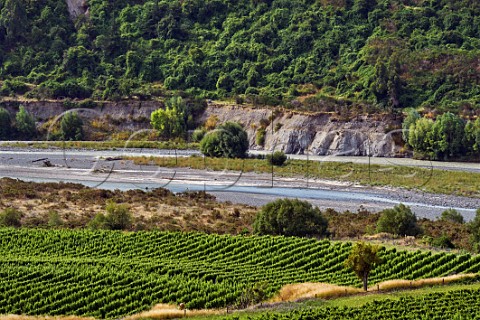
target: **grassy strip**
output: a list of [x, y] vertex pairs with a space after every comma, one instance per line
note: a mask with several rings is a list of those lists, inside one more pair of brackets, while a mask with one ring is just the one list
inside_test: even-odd
[[[278, 177], [302, 177], [306, 179], [327, 179], [355, 183], [372, 186], [389, 186], [420, 190], [427, 192], [456, 195], [480, 198], [480, 174], [468, 172], [437, 170], [433, 170], [415, 167], [374, 165], [331, 162], [320, 162], [301, 160], [288, 160], [284, 166], [278, 167], [273, 167], [274, 175]], [[159, 157], [130, 157], [135, 163], [145, 165], [149, 164], [164, 167], [188, 167], [196, 169], [205, 169], [218, 171], [229, 170], [249, 172], [268, 173], [272, 172], [272, 166], [268, 164], [266, 160], [256, 159], [240, 159], [206, 158], [197, 156], [175, 158]]]
[[[476, 290], [480, 289], [480, 283], [475, 283], [471, 284], [456, 284], [442, 285], [427, 287], [423, 287], [418, 289], [394, 291], [364, 294], [342, 297], [330, 300], [314, 299], [304, 301], [285, 303], [281, 304], [274, 308], [264, 309], [249, 310], [241, 312], [235, 312], [229, 315], [206, 315], [200, 316], [190, 315], [192, 318], [200, 320], [217, 319], [250, 319], [255, 318], [264, 313], [277, 313], [288, 312], [297, 309], [328, 308], [326, 307], [343, 308], [360, 308], [369, 303], [375, 301], [394, 300], [396, 301], [402, 298], [419, 298], [434, 293], [444, 293], [462, 290]], [[140, 319], [164, 319], [150, 315], [151, 316], [143, 318], [141, 316]]]
[[165, 149], [171, 150], [176, 149], [184, 150], [189, 149], [198, 149], [198, 143], [191, 143], [183, 142], [181, 143], [169, 141], [144, 141], [138, 140], [124, 141], [112, 140], [110, 141], [42, 141], [2, 143], [2, 146], [22, 148], [31, 147], [40, 149], [55, 148], [80, 149], [111, 150], [128, 148]]

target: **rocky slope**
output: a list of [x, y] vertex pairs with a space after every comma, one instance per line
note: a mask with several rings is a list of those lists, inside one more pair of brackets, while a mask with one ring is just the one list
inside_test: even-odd
[[[223, 105], [210, 102], [205, 112], [198, 121], [203, 122], [211, 116], [217, 117], [219, 123], [230, 121], [240, 122], [248, 131], [251, 149], [280, 150], [290, 154], [305, 153], [320, 155], [344, 155], [357, 156], [366, 155], [391, 157], [398, 153], [401, 146], [399, 142], [399, 132], [394, 130], [400, 126], [401, 120], [391, 115], [360, 115], [346, 119], [334, 113], [330, 114], [301, 114], [289, 110], [277, 111], [262, 107], [255, 108], [237, 105]], [[162, 103], [153, 101], [145, 102], [136, 101], [124, 102], [110, 102], [98, 103], [82, 108], [82, 104], [67, 104], [63, 102], [39, 102], [35, 101], [23, 103], [27, 111], [34, 115], [38, 122], [38, 128], [43, 127], [45, 131], [54, 122], [56, 117], [69, 110], [75, 110], [92, 125], [97, 127], [102, 126], [110, 133], [124, 131], [132, 132], [139, 130], [151, 128], [149, 122], [151, 112], [162, 107]], [[256, 145], [256, 134], [263, 126], [265, 130], [265, 142], [263, 146]], [[13, 115], [18, 108], [19, 102], [2, 103]]]

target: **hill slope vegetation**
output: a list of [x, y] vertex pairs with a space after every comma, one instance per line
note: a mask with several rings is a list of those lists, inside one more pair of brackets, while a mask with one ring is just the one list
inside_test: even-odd
[[270, 103], [282, 102], [288, 105], [298, 95], [309, 95], [305, 105], [314, 110], [329, 108], [340, 98], [349, 105], [369, 104], [384, 107], [422, 107], [464, 112], [467, 116], [479, 111], [480, 85], [479, 69], [480, 29], [480, 3], [474, 0], [252, 0], [248, 1], [206, 0], [161, 1], [121, 0], [113, 2], [105, 0], [88, 0], [88, 16], [80, 16], [72, 23], [65, 1], [44, 0], [38, 1], [0, 0], [0, 78], [2, 95], [26, 94], [31, 97], [118, 99], [132, 97], [148, 98], [163, 94], [165, 89], [184, 90], [195, 95], [211, 98], [244, 95]]

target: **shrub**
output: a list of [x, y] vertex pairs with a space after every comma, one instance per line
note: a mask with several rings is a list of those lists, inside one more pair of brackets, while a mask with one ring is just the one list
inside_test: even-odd
[[1, 213], [0, 214], [0, 225], [10, 227], [17, 227], [15, 228], [21, 227], [21, 220], [23, 216], [23, 213], [13, 208], [7, 208]]
[[405, 235], [414, 236], [418, 235], [421, 231], [417, 223], [417, 219], [415, 215], [411, 210], [411, 209], [403, 204], [400, 204], [391, 209], [387, 209], [383, 210], [379, 219], [377, 223], [377, 232], [385, 232], [398, 235]]
[[272, 154], [268, 154], [267, 153], [266, 158], [269, 164], [277, 166], [282, 166], [285, 162], [287, 159], [287, 157], [283, 151], [276, 151]]
[[447, 249], [451, 249], [455, 248], [455, 246], [451, 241], [449, 237], [445, 235], [442, 235], [442, 236], [435, 238], [429, 238], [429, 241], [428, 241], [431, 246], [441, 248]]
[[475, 248], [480, 249], [480, 208], [476, 210], [476, 214], [474, 219], [468, 224], [471, 233], [472, 239], [472, 243]]
[[128, 208], [125, 204], [117, 204], [113, 202], [108, 202], [106, 207], [106, 211], [105, 220], [104, 224], [107, 229], [114, 230], [121, 230], [130, 229], [132, 225], [132, 216]]
[[449, 221], [462, 224], [464, 223], [464, 219], [463, 216], [456, 210], [451, 208], [442, 212], [441, 216], [441, 220], [448, 221]]
[[104, 214], [100, 213], [99, 213], [94, 216], [94, 218], [87, 224], [88, 228], [96, 230], [101, 229], [105, 229], [106, 226], [105, 225], [106, 219]]
[[78, 141], [83, 139], [83, 122], [76, 112], [67, 112], [63, 117], [60, 124], [61, 135], [64, 140], [74, 140]]
[[327, 234], [328, 221], [322, 215], [320, 211], [317, 207], [313, 207], [309, 202], [296, 199], [289, 199], [285, 198], [276, 200], [265, 205], [262, 208], [255, 218], [254, 227], [255, 233], [265, 235], [264, 234], [294, 236], [323, 236]]
[[247, 133], [240, 124], [232, 122], [226, 122], [226, 123], [217, 127], [217, 129], [206, 134], [200, 143], [200, 149], [202, 153], [208, 156], [215, 157], [240, 158], [245, 158], [249, 146]]
[[265, 138], [266, 132], [265, 128], [262, 127], [258, 129], [256, 133], [256, 144], [263, 147], [265, 143]]
[[62, 227], [64, 223], [59, 214], [57, 211], [52, 210], [48, 212], [48, 225], [51, 229], [52, 228]]
[[31, 138], [35, 135], [36, 131], [35, 121], [33, 117], [25, 110], [24, 106], [21, 105], [18, 112], [17, 113], [15, 118], [16, 122], [15, 125], [17, 130], [21, 137], [26, 138]]
[[206, 121], [204, 124], [205, 129], [208, 131], [214, 130], [217, 125], [219, 119], [218, 118], [216, 115], [211, 115]]
[[14, 79], [12, 80], [6, 80], [4, 81], [2, 86], [0, 89], [0, 95], [8, 96], [11, 95], [18, 94], [22, 95], [26, 93], [29, 89], [28, 85], [18, 80]]

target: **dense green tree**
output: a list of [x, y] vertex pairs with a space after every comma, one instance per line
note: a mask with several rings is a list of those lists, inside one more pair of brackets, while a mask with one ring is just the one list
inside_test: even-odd
[[16, 42], [24, 39], [24, 33], [28, 25], [27, 13], [26, 9], [26, 5], [25, 1], [19, 0], [3, 0], [3, 6], [0, 6], [0, 26], [3, 27], [5, 34], [5, 39], [8, 45], [12, 45]]
[[12, 131], [12, 121], [10, 115], [10, 113], [4, 108], [0, 107], [0, 139], [5, 140], [9, 139], [11, 135]]
[[381, 212], [381, 215], [377, 223], [377, 232], [385, 232], [397, 235], [405, 236], [404, 235], [414, 236], [418, 235], [421, 231], [417, 223], [417, 219], [415, 215], [411, 210], [411, 209], [403, 204], [395, 205], [393, 209], [386, 209]]
[[409, 134], [411, 127], [415, 128], [415, 124], [417, 120], [421, 118], [417, 111], [413, 109], [408, 109], [407, 114], [402, 123], [402, 137], [404, 141], [408, 144]]
[[76, 112], [67, 112], [62, 118], [60, 124], [60, 128], [62, 139], [67, 140], [83, 140], [83, 122]]
[[366, 292], [368, 289], [368, 277], [370, 273], [374, 268], [376, 266], [382, 263], [383, 261], [379, 256], [379, 251], [382, 249], [378, 246], [363, 242], [358, 242], [354, 244], [354, 245], [350, 254], [344, 263], [346, 267], [353, 270], [358, 277], [362, 280], [363, 288]]
[[440, 159], [449, 158], [461, 154], [464, 148], [463, 143], [464, 143], [465, 123], [460, 117], [448, 112], [447, 112], [437, 118], [432, 127], [433, 150], [435, 154], [435, 159]]
[[17, 131], [21, 138], [24, 138], [29, 139], [35, 136], [36, 130], [35, 120], [32, 115], [31, 115], [25, 110], [24, 106], [20, 105], [19, 110], [16, 114], [15, 119], [15, 127]]
[[466, 125], [465, 126], [465, 139], [464, 144], [467, 150], [471, 153], [480, 153], [480, 118], [478, 118], [474, 121], [468, 121]]
[[476, 214], [474, 219], [468, 224], [471, 234], [471, 239], [474, 249], [478, 252], [480, 252], [480, 208], [476, 210]]
[[260, 234], [264, 234], [294, 236], [326, 236], [328, 223], [322, 215], [320, 211], [317, 207], [313, 207], [309, 202], [296, 199], [290, 199], [286, 198], [276, 200], [263, 206], [255, 218], [254, 227], [255, 233]]
[[218, 126], [214, 131], [208, 132], [200, 142], [200, 149], [202, 153], [208, 156], [215, 157], [238, 158], [244, 158], [249, 147], [248, 136], [246, 132], [240, 124], [233, 122], [227, 122]]
[[[219, 0], [174, 0], [118, 1], [114, 3], [102, 0], [88, 0], [89, 17], [81, 16], [74, 21], [70, 19], [65, 1], [46, 0], [38, 1], [0, 0], [0, 81], [16, 78], [39, 85], [49, 82], [70, 82], [68, 87], [87, 90], [68, 90], [69, 95], [54, 95], [54, 90], [43, 91], [29, 85], [30, 98], [77, 98], [77, 92], [92, 98], [118, 100], [134, 97], [137, 88], [149, 88], [150, 93], [142, 98], [162, 94], [162, 90], [152, 90], [162, 84], [166, 89], [181, 90], [197, 96], [215, 98], [249, 93], [265, 102], [289, 104], [296, 95], [313, 95], [301, 103], [303, 108], [322, 111], [344, 101], [349, 105], [363, 103], [386, 107], [435, 108], [442, 111], [477, 111], [480, 94], [480, 82], [473, 71], [477, 66], [480, 47], [480, 8], [470, 0], [448, 1], [424, 1], [413, 4], [398, 0], [386, 2], [372, 0], [304, 1], [290, 2], [281, 0], [230, 2]], [[323, 103], [326, 96], [333, 100]], [[308, 94], [304, 88], [312, 88]]]
[[181, 97], [177, 96], [178, 97], [172, 97], [166, 104], [165, 109], [158, 109], [151, 114], [151, 124], [154, 129], [158, 130], [161, 136], [168, 138], [184, 137], [186, 133], [188, 125], [188, 115], [187, 106], [185, 102]]
[[419, 118], [414, 124], [410, 125], [408, 136], [408, 144], [412, 147], [414, 151], [429, 155], [434, 157], [435, 153], [433, 143], [434, 145], [434, 138], [432, 135], [432, 130], [434, 122], [430, 119], [424, 118]]

